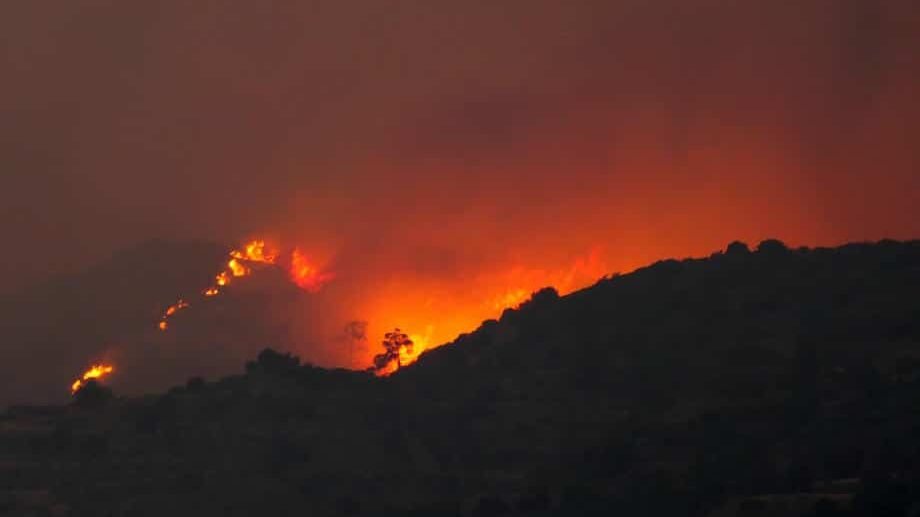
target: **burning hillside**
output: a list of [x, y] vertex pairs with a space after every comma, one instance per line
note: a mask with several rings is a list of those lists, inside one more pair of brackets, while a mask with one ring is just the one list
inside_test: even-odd
[[[413, 364], [422, 353], [438, 344], [448, 342], [485, 319], [496, 317], [505, 309], [515, 307], [537, 289], [551, 284], [564, 294], [593, 283], [607, 271], [597, 251], [577, 257], [567, 265], [554, 268], [530, 267], [517, 263], [495, 271], [484, 271], [454, 278], [422, 278], [409, 274], [395, 274], [376, 284], [362, 283], [361, 271], [346, 267], [340, 275], [332, 272], [337, 266], [335, 260], [315, 261], [303, 248], [293, 247], [286, 250], [263, 239], [254, 239], [227, 252], [223, 262], [206, 283], [198, 287], [191, 285], [179, 291], [177, 300], [163, 309], [156, 325], [160, 333], [184, 332], [185, 325], [174, 321], [178, 314], [195, 313], [215, 304], [216, 300], [233, 291], [231, 303], [237, 305], [265, 290], [267, 301], [278, 297], [272, 294], [281, 284], [261, 285], [254, 280], [255, 288], [235, 289], [248, 279], [259, 277], [282, 279], [303, 294], [291, 299], [283, 297], [277, 302], [291, 306], [275, 306], [266, 314], [289, 319], [296, 330], [276, 343], [322, 364], [363, 369], [373, 365], [382, 348], [380, 338], [394, 328], [404, 328], [407, 345], [393, 350], [392, 360], [375, 369], [379, 375], [387, 375], [402, 366]], [[204, 318], [185, 339], [205, 339], [208, 334], [233, 332], [222, 323]], [[266, 317], [252, 314], [242, 305], [232, 310], [237, 321]], [[113, 370], [94, 369], [89, 371], [97, 378]], [[80, 379], [72, 391], [76, 392], [86, 379]], [[322, 267], [329, 262], [334, 268]]]
[[[919, 331], [916, 290], [920, 282], [920, 242], [847, 245], [837, 249], [789, 249], [769, 240], [753, 251], [739, 244], [705, 259], [665, 260], [561, 298], [547, 291], [427, 356], [418, 365], [388, 379], [373, 379], [363, 373], [304, 365], [296, 354], [265, 349], [245, 365], [246, 373], [208, 382], [197, 379], [162, 394], [108, 401], [108, 390], [86, 391], [71, 408], [17, 408], [0, 417], [0, 458], [7, 461], [11, 484], [34, 479], [61, 503], [74, 515], [183, 515], [192, 507], [195, 515], [286, 515], [307, 508], [322, 516], [410, 515], [745, 515], [743, 508], [776, 510], [772, 515], [846, 515], [850, 516], [905, 515], [920, 503], [915, 407], [920, 391]], [[414, 344], [397, 328], [384, 337], [386, 362], [401, 363], [400, 352]], [[51, 515], [53, 511], [28, 512], [26, 497], [11, 515]], [[365, 325], [353, 324], [352, 335], [365, 335]], [[85, 376], [102, 373], [101, 365]]]
[[[241, 249], [231, 250], [228, 254], [228, 259], [223, 269], [215, 275], [211, 285], [200, 291], [200, 296], [204, 298], [212, 298], [221, 294], [223, 290], [239, 279], [251, 276], [259, 268], [277, 266], [280, 254], [277, 250], [268, 246], [264, 240], [253, 240], [244, 245]], [[289, 254], [289, 273], [293, 282], [307, 291], [316, 292], [329, 280], [333, 278], [333, 274], [323, 272], [317, 267], [312, 265], [304, 254], [298, 249], [294, 249]], [[166, 332], [169, 328], [169, 319], [180, 311], [192, 305], [181, 297], [176, 303], [168, 307], [158, 325], [159, 330]]]
[[115, 367], [108, 364], [97, 364], [92, 366], [79, 378], [74, 381], [71, 386], [71, 393], [76, 394], [84, 386], [86, 382], [92, 379], [99, 380], [115, 371]]

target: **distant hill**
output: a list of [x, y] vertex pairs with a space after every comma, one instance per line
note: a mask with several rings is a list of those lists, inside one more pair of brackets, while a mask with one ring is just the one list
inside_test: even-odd
[[246, 365], [246, 373], [214, 382], [192, 379], [162, 395], [123, 399], [95, 387], [66, 407], [12, 408], [0, 420], [0, 512], [19, 515], [290, 515], [636, 516], [907, 515], [920, 509], [920, 299], [920, 241], [855, 244], [826, 249], [788, 249], [778, 241], [764, 241], [753, 252], [739, 242], [705, 259], [663, 261], [561, 298], [551, 288], [537, 292], [526, 304], [431, 352], [389, 377], [302, 365], [296, 357], [267, 350]]

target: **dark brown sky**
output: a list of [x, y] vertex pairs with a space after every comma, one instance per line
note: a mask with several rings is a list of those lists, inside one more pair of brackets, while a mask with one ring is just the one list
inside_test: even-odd
[[[705, 253], [735, 238], [779, 237], [795, 244], [829, 244], [848, 240], [920, 237], [920, 179], [917, 140], [920, 129], [920, 15], [915, 0], [604, 0], [414, 1], [324, 0], [304, 2], [207, 1], [7, 0], [0, 5], [0, 226], [8, 251], [0, 255], [7, 291], [53, 273], [76, 269], [149, 237], [204, 238], [234, 242], [259, 232], [334, 252], [342, 267], [383, 272], [404, 268], [440, 275], [475, 269], [490, 261], [552, 261], [599, 246], [614, 269], [631, 267], [658, 256]], [[394, 238], [412, 249], [412, 261], [389, 257]]]

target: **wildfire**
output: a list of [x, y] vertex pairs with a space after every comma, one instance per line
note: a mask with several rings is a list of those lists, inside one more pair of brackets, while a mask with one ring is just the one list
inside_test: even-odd
[[230, 252], [230, 256], [234, 259], [257, 263], [274, 264], [277, 259], [277, 253], [273, 252], [266, 252], [266, 243], [262, 240], [256, 240], [246, 244], [243, 251], [234, 250]]
[[[269, 248], [264, 240], [252, 240], [240, 249], [231, 250], [225, 268], [214, 276], [214, 283], [200, 293], [203, 297], [210, 298], [221, 294], [223, 288], [229, 285], [235, 279], [251, 275], [258, 265], [276, 266], [279, 255], [275, 250]], [[295, 249], [291, 255], [291, 277], [299, 286], [310, 291], [316, 291], [327, 281], [332, 278], [331, 274], [322, 272], [317, 268], [308, 264], [305, 257], [300, 251]], [[115, 371], [113, 365], [99, 364], [93, 366], [71, 385], [72, 394], [78, 392], [88, 379], [99, 379]], [[176, 303], [167, 307], [157, 325], [158, 330], [166, 332], [169, 328], [169, 319], [178, 313], [192, 305], [181, 297]]]
[[221, 292], [220, 288], [230, 285], [234, 279], [248, 276], [252, 274], [254, 264], [275, 265], [277, 258], [277, 253], [271, 250], [267, 250], [267, 242], [260, 240], [254, 240], [244, 246], [242, 251], [235, 249], [229, 252], [229, 259], [226, 264], [225, 269], [216, 275], [214, 285], [210, 286], [201, 293], [206, 297], [217, 296]]
[[[483, 320], [499, 317], [505, 309], [516, 308], [529, 299], [531, 294], [544, 287], [553, 286], [562, 296], [590, 285], [611, 271], [598, 250], [589, 251], [555, 267], [536, 268], [517, 263], [496, 271], [466, 278], [463, 289], [457, 289], [455, 284], [428, 280], [400, 281], [378, 287], [379, 295], [369, 299], [356, 309], [368, 319], [368, 336], [380, 336], [396, 322], [400, 328], [415, 329], [418, 334], [409, 334], [414, 346], [400, 351], [400, 363], [405, 366], [413, 363], [425, 352], [443, 343], [448, 343], [462, 333], [474, 328]], [[353, 361], [354, 368], [369, 364], [379, 349], [373, 340], [368, 340], [364, 353]], [[396, 365], [392, 364], [377, 373], [386, 376], [396, 371]]]
[[[201, 291], [201, 295], [206, 298], [213, 298], [222, 292], [221, 288], [230, 285], [234, 279], [248, 276], [252, 274], [254, 264], [262, 264], [273, 265], [277, 257], [276, 253], [267, 249], [266, 241], [254, 240], [245, 245], [241, 250], [235, 249], [229, 252], [229, 258], [224, 269], [215, 275], [214, 284]], [[168, 319], [180, 310], [191, 306], [181, 298], [177, 303], [169, 307], [163, 317], [158, 324], [158, 330], [166, 332], [169, 328]]]
[[72, 395], [76, 393], [85, 385], [85, 382], [91, 379], [99, 379], [114, 372], [115, 371], [114, 366], [105, 364], [97, 364], [99, 365], [94, 365], [82, 375], [82, 377], [74, 381], [71, 386]]
[[[225, 288], [239, 279], [250, 276], [261, 266], [278, 266], [280, 254], [277, 250], [272, 248], [263, 240], [253, 240], [238, 249], [231, 250], [223, 269], [214, 276], [214, 283], [200, 292], [201, 296], [205, 298], [213, 298], [223, 293]], [[303, 289], [312, 292], [316, 292], [327, 282], [332, 279], [334, 275], [323, 271], [308, 261], [305, 254], [298, 249], [294, 249], [290, 254], [289, 262], [290, 266], [289, 274], [292, 281]], [[188, 303], [180, 299], [175, 305], [169, 307], [157, 326], [160, 331], [167, 331], [169, 327], [169, 318], [180, 310], [189, 307]]]
[[431, 337], [434, 327], [433, 325], [429, 325], [426, 330], [426, 334], [410, 334], [410, 339], [413, 344], [411, 347], [404, 348], [400, 350], [400, 361], [404, 366], [415, 362], [422, 353], [428, 349]]
[[[480, 275], [464, 278], [464, 288], [458, 291], [455, 284], [415, 278], [401, 279], [379, 286], [375, 295], [354, 309], [369, 318], [361, 335], [383, 335], [383, 330], [397, 321], [402, 328], [425, 329], [422, 333], [407, 335], [412, 344], [398, 349], [398, 358], [376, 373], [388, 376], [400, 367], [415, 363], [423, 353], [441, 343], [446, 343], [485, 319], [496, 317], [505, 309], [517, 307], [529, 298], [530, 294], [543, 287], [554, 286], [562, 296], [596, 281], [608, 270], [596, 251], [557, 269], [537, 269], [516, 265]], [[290, 280], [305, 291], [316, 292], [335, 277], [334, 273], [325, 271], [302, 250], [296, 247], [283, 255], [260, 239], [228, 252], [223, 268], [214, 275], [212, 284], [198, 293], [204, 299], [215, 297], [225, 292], [227, 286], [266, 267], [284, 267]], [[113, 366], [101, 364], [92, 367], [71, 385], [72, 394], [78, 392], [89, 379], [99, 379], [115, 371]], [[192, 305], [181, 297], [176, 303], [166, 308], [157, 324], [159, 331], [168, 331], [172, 316]], [[379, 351], [365, 338], [355, 338], [365, 343], [360, 357], [352, 356], [352, 367], [365, 367]]]
[[168, 307], [165, 312], [163, 316], [158, 324], [158, 328], [162, 331], [168, 330], [169, 325], [168, 320], [179, 311], [184, 309], [190, 307], [190, 304], [182, 299], [179, 299], [175, 304]]

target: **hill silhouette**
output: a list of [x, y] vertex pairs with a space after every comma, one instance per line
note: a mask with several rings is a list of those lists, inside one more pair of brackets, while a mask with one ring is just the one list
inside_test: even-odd
[[364, 372], [316, 368], [280, 351], [266, 350], [246, 365], [245, 373], [210, 383], [196, 377], [162, 395], [123, 399], [103, 391], [62, 407], [12, 407], [0, 420], [0, 511], [16, 515], [461, 515], [465, 516], [618, 515], [756, 516], [777, 515], [913, 515], [920, 507], [920, 446], [914, 437], [920, 426], [920, 241], [855, 244], [823, 249], [787, 249], [780, 241], [764, 241], [753, 252], [739, 242], [706, 259], [666, 260], [561, 298], [551, 289], [540, 290], [528, 301], [383, 379]]

